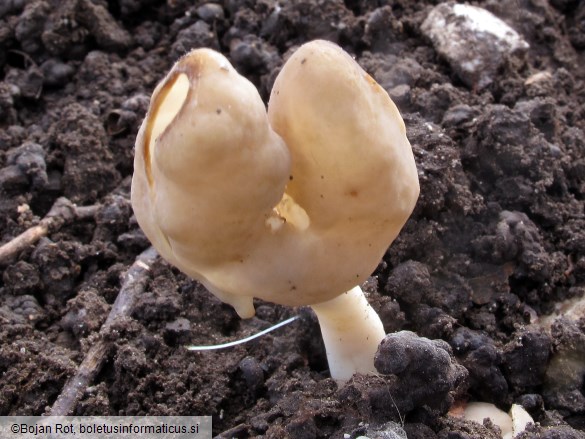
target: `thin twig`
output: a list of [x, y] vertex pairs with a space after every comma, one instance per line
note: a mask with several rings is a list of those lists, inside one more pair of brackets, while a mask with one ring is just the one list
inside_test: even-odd
[[250, 430], [246, 424], [241, 423], [213, 437], [213, 439], [230, 439], [238, 437], [250, 437]]
[[37, 225], [30, 228], [10, 241], [0, 247], [0, 264], [6, 264], [12, 261], [13, 258], [46, 235], [59, 229], [64, 225], [75, 220], [83, 220], [93, 218], [99, 209], [99, 205], [78, 207], [62, 196], [53, 205], [49, 212]]
[[144, 291], [150, 267], [158, 256], [156, 250], [151, 247], [140, 254], [124, 276], [123, 284], [106, 321], [100, 330], [100, 340], [92, 346], [79, 366], [75, 375], [69, 379], [48, 414], [52, 416], [67, 416], [73, 412], [79, 400], [87, 388], [93, 381], [99, 372], [113, 343], [107, 340], [107, 335], [112, 325], [119, 319], [130, 314], [139, 295]]

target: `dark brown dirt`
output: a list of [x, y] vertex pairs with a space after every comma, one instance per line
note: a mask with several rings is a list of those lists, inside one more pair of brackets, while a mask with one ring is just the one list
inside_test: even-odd
[[[4, 243], [38, 222], [61, 195], [80, 205], [101, 205], [93, 221], [77, 221], [54, 232], [0, 268], [0, 414], [43, 414], [49, 409], [93, 342], [120, 288], [120, 276], [149, 244], [135, 223], [128, 199], [134, 140], [154, 86], [177, 58], [188, 49], [203, 46], [219, 49], [267, 96], [283, 59], [297, 45], [314, 38], [327, 38], [343, 46], [389, 91], [403, 114], [420, 173], [421, 195], [414, 214], [366, 286], [372, 302], [389, 332], [405, 330], [433, 339], [436, 352], [425, 358], [414, 350], [412, 370], [373, 377], [356, 377], [341, 389], [329, 378], [317, 320], [311, 312], [257, 302], [257, 317], [242, 322], [231, 309], [165, 262], [158, 261], [131, 317], [117, 324], [115, 346], [93, 386], [87, 389], [74, 412], [80, 415], [213, 415], [214, 433], [223, 437], [310, 438], [356, 436], [392, 420], [403, 423], [409, 438], [496, 438], [495, 426], [473, 424], [445, 415], [451, 401], [490, 401], [507, 410], [512, 402], [521, 402], [540, 424], [523, 435], [532, 438], [584, 438], [585, 426], [585, 319], [558, 318], [549, 333], [536, 325], [562, 301], [585, 295], [585, 2], [576, 0], [474, 1], [507, 21], [531, 44], [526, 57], [506, 61], [493, 84], [480, 92], [464, 85], [421, 34], [420, 25], [436, 1], [398, 0], [295, 0], [278, 5], [273, 0], [228, 0], [214, 4], [181, 0], [6, 0], [0, 3], [0, 241]], [[184, 344], [210, 344], [241, 338], [300, 312], [302, 319], [259, 340], [232, 349], [200, 353], [186, 352]], [[575, 365], [570, 379], [558, 384], [554, 377], [566, 355]], [[441, 358], [436, 381], [430, 382], [424, 368]]]

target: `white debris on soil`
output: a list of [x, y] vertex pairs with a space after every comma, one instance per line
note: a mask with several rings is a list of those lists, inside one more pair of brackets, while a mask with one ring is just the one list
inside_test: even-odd
[[442, 3], [431, 10], [421, 27], [423, 34], [430, 39], [436, 50], [442, 57], [446, 59], [463, 82], [470, 87], [480, 90], [493, 82], [498, 68], [507, 56], [514, 54], [521, 55], [529, 48], [528, 44], [516, 31], [490, 12], [482, 8], [463, 4]]
[[539, 327], [550, 333], [552, 325], [557, 318], [563, 317], [577, 323], [578, 319], [585, 318], [585, 296], [582, 297], [578, 297], [572, 298], [556, 303], [552, 313], [547, 315], [542, 316], [539, 318], [537, 323]]
[[514, 438], [518, 435], [523, 432], [530, 423], [534, 423], [534, 421], [530, 414], [526, 411], [522, 405], [516, 404], [512, 404], [511, 408], [509, 413], [512, 419], [512, 437]]
[[482, 424], [484, 419], [488, 418], [496, 425], [500, 428], [503, 439], [512, 439], [524, 431], [529, 423], [534, 423], [532, 418], [521, 405], [513, 404], [509, 413], [504, 412], [491, 403], [479, 402], [471, 402], [466, 407], [463, 414], [464, 419], [473, 421]]
[[483, 420], [489, 418], [493, 423], [499, 427], [503, 438], [507, 438], [511, 437], [512, 431], [512, 420], [509, 414], [498, 408], [494, 404], [483, 402], [471, 402], [466, 407], [463, 414], [464, 419], [476, 422], [483, 425]]
[[398, 424], [394, 422], [390, 421], [390, 422], [377, 426], [368, 426], [365, 435], [358, 436], [356, 439], [407, 439], [407, 435], [403, 428]]

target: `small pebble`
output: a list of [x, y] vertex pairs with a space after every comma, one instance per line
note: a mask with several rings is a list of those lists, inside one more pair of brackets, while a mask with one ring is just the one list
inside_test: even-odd
[[215, 21], [224, 19], [224, 13], [223, 9], [220, 4], [209, 3], [205, 3], [197, 8], [196, 12], [199, 17], [203, 20], [208, 23], [212, 23]]
[[56, 59], [49, 59], [40, 66], [44, 76], [44, 85], [55, 87], [61, 87], [66, 85], [76, 70], [70, 65], [62, 62]]
[[498, 68], [504, 61], [505, 57], [511, 54], [521, 54], [527, 51], [529, 45], [517, 32], [500, 19], [485, 9], [464, 4], [442, 3], [431, 10], [421, 27], [423, 34], [430, 39], [436, 50], [441, 56], [445, 58], [463, 82], [472, 88], [483, 89], [495, 80]]
[[247, 385], [249, 389], [252, 393], [256, 393], [260, 390], [264, 383], [264, 373], [260, 365], [256, 359], [252, 357], [248, 356], [239, 362], [239, 367], [242, 373]]

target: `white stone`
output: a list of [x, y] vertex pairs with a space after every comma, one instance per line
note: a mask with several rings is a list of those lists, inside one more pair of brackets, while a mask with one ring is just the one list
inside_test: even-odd
[[493, 82], [498, 68], [507, 56], [514, 54], [523, 54], [529, 47], [528, 43], [513, 29], [503, 21], [485, 9], [463, 4], [442, 3], [431, 10], [421, 28], [424, 35], [431, 40], [436, 51], [445, 58], [463, 82], [470, 87], [480, 90]]

